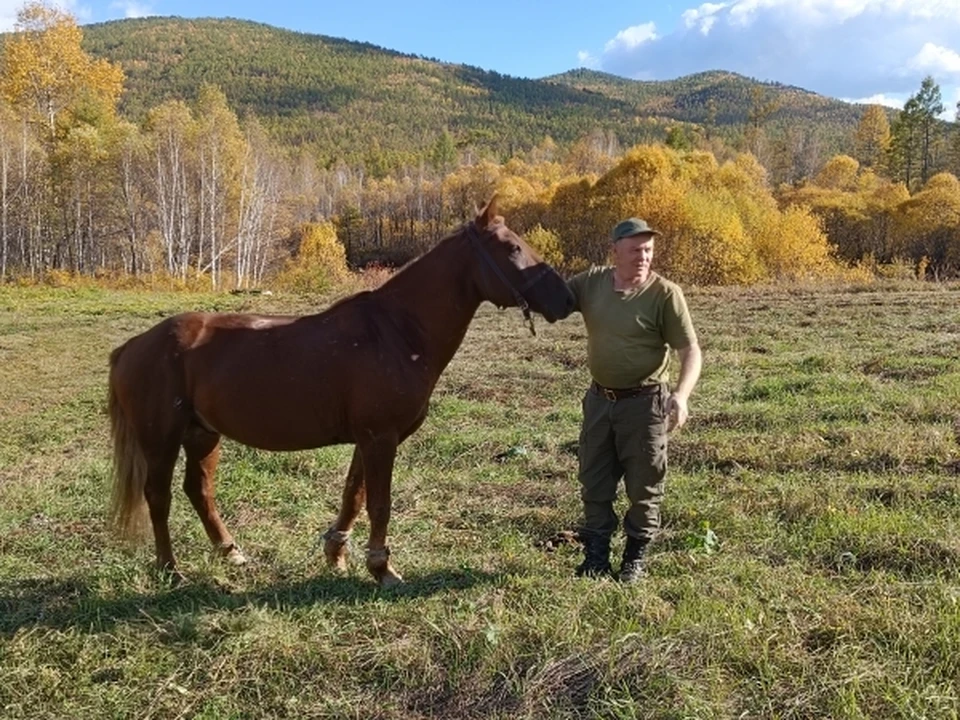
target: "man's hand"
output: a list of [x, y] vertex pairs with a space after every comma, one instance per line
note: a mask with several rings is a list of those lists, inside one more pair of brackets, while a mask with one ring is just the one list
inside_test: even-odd
[[702, 354], [699, 345], [695, 344], [677, 351], [680, 358], [680, 370], [676, 388], [667, 400], [668, 432], [682, 427], [688, 419], [688, 410], [687, 401], [699, 378], [702, 364]]
[[668, 432], [681, 428], [686, 422], [689, 415], [687, 402], [686, 398], [675, 393], [671, 393], [667, 400]]

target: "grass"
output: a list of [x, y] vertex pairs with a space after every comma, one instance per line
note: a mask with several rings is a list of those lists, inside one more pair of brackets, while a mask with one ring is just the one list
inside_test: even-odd
[[[388, 593], [373, 586], [358, 552], [343, 579], [327, 572], [316, 539], [335, 514], [351, 448], [273, 455], [227, 442], [219, 471], [218, 496], [226, 521], [254, 562], [243, 569], [227, 567], [210, 554], [201, 526], [182, 493], [175, 496], [171, 531], [188, 584], [173, 588], [151, 570], [152, 543], [127, 546], [114, 539], [105, 524], [109, 455], [104, 399], [108, 350], [168, 314], [186, 308], [305, 312], [308, 299], [0, 287], [0, 718], [957, 718], [960, 696], [960, 288], [921, 287], [692, 291], [689, 297], [707, 358], [689, 426], [673, 438], [663, 532], [649, 561], [649, 577], [636, 588], [572, 578], [579, 552], [563, 533], [580, 520], [575, 462], [580, 402], [587, 380], [584, 333], [578, 316], [528, 335], [518, 313], [483, 307], [434, 396], [429, 421], [402, 448], [397, 460], [390, 544], [406, 585]], [[353, 540], [360, 549], [368, 526], [362, 519]]]

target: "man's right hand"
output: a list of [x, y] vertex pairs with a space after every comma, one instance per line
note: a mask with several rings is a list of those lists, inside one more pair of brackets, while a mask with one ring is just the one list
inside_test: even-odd
[[668, 432], [681, 428], [687, 421], [689, 414], [688, 410], [687, 399], [675, 393], [671, 393], [667, 401]]

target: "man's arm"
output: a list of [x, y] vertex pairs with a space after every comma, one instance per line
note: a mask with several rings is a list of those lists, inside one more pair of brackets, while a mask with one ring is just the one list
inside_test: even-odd
[[697, 343], [679, 350], [680, 368], [677, 386], [668, 399], [667, 411], [669, 419], [668, 424], [668, 430], [679, 429], [686, 423], [688, 416], [688, 400], [700, 376], [702, 365], [702, 353]]

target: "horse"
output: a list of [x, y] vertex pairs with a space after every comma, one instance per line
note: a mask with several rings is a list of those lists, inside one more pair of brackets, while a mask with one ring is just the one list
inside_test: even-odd
[[188, 312], [169, 317], [111, 351], [107, 404], [113, 445], [112, 519], [122, 534], [132, 535], [150, 516], [158, 568], [179, 580], [168, 524], [173, 472], [181, 447], [185, 455], [184, 491], [198, 515], [211, 543], [230, 564], [242, 565], [247, 559], [222, 521], [215, 502], [214, 479], [223, 437], [257, 448], [274, 451], [301, 450], [336, 444], [355, 444], [338, 515], [323, 537], [326, 562], [337, 572], [347, 570], [347, 541], [364, 503], [370, 524], [365, 566], [382, 588], [403, 582], [391, 563], [386, 531], [390, 517], [392, 473], [398, 446], [421, 426], [427, 416], [429, 400], [441, 374], [456, 353], [479, 306], [486, 300], [500, 307], [521, 307], [532, 326], [531, 309], [552, 323], [569, 315], [575, 302], [563, 278], [497, 215], [495, 197], [469, 221], [373, 290], [353, 295], [316, 314], [297, 316]]

